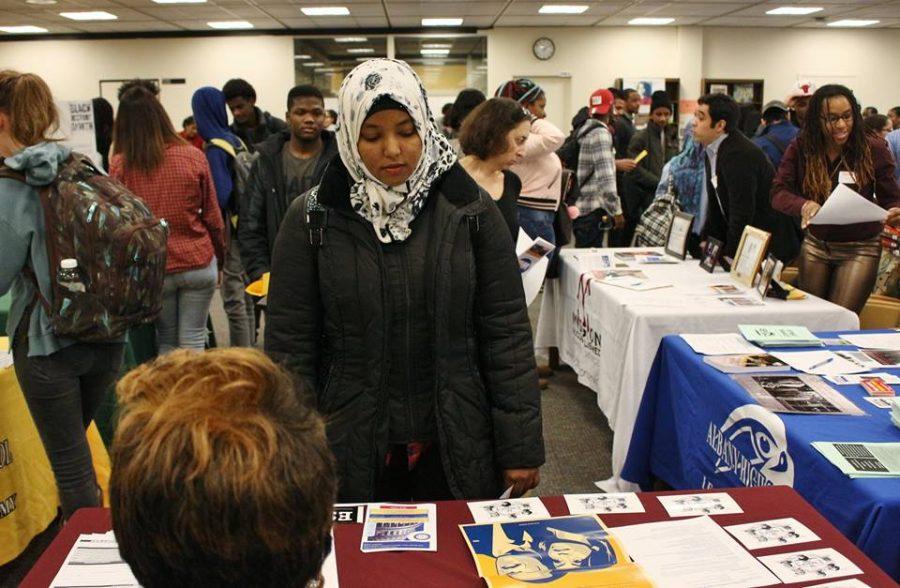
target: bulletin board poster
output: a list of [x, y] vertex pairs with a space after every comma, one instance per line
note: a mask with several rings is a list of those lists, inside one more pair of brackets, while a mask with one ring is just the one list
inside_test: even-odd
[[60, 101], [56, 103], [59, 114], [60, 122], [59, 134], [63, 139], [62, 143], [74, 151], [89, 156], [96, 166], [102, 169], [102, 158], [97, 150], [93, 106], [91, 100], [82, 100], [80, 101]]
[[665, 78], [636, 77], [638, 78], [623, 78], [623, 89], [633, 88], [641, 95], [641, 104], [639, 112], [643, 114], [649, 114], [653, 91], [665, 91]]

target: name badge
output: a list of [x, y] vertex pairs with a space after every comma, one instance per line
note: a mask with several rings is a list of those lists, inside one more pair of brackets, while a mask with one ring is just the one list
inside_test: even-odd
[[852, 172], [846, 171], [839, 171], [838, 184], [856, 184], [855, 178]]

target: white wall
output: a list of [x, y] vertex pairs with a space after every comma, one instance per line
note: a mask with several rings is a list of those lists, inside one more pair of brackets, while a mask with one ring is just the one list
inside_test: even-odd
[[284, 117], [286, 94], [294, 84], [293, 38], [289, 36], [259, 36], [158, 39], [63, 41], [51, 40], [0, 43], [0, 67], [36, 73], [46, 79], [57, 100], [89, 99], [99, 95], [99, 81], [103, 79], [156, 78], [185, 78], [185, 85], [162, 85], [161, 100], [178, 130], [182, 119], [190, 114], [190, 98], [197, 88], [208, 85], [220, 88], [231, 77], [244, 77], [256, 88], [259, 106], [279, 117]]

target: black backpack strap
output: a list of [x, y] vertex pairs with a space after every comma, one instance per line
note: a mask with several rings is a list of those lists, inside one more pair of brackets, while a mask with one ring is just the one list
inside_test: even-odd
[[783, 155], [787, 148], [789, 144], [784, 141], [771, 136], [770, 133], [762, 136], [763, 139], [767, 141], [776, 148], [780, 155]]
[[308, 228], [308, 236], [310, 245], [317, 247], [324, 245], [325, 241], [325, 230], [327, 222], [327, 209], [318, 202], [318, 196], [319, 185], [310, 190], [306, 202], [306, 220]]

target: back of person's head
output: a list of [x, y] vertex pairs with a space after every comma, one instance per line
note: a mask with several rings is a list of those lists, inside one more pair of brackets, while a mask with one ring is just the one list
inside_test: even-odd
[[164, 161], [166, 147], [170, 144], [178, 144], [184, 142], [174, 128], [168, 115], [156, 96], [141, 86], [135, 86], [124, 94], [120, 100], [114, 125], [114, 154], [122, 154], [124, 167], [147, 173], [155, 171]]
[[741, 118], [740, 108], [730, 95], [718, 94], [708, 94], [701, 96], [698, 100], [698, 104], [708, 106], [711, 126], [715, 126], [718, 122], [723, 120], [726, 122], [725, 133], [731, 133], [739, 131], [739, 126]]
[[334, 124], [335, 123], [336, 123], [338, 119], [338, 112], [335, 110], [331, 109], [327, 109], [326, 112], [331, 118]]
[[613, 94], [614, 99], [619, 100], [624, 100], [625, 96], [624, 92], [620, 89], [613, 87], [608, 87], [610, 88], [606, 88]]
[[533, 81], [527, 78], [518, 78], [506, 82], [499, 87], [495, 93], [495, 97], [502, 97], [511, 99], [524, 106], [532, 103], [540, 99], [544, 94], [543, 89]]
[[302, 586], [319, 577], [321, 566], [329, 551], [336, 478], [334, 459], [328, 449], [323, 421], [301, 402], [289, 375], [259, 351], [229, 347], [202, 353], [175, 351], [137, 368], [123, 378], [116, 388], [121, 413], [111, 453], [110, 497], [113, 526], [121, 553], [139, 582], [148, 588], [176, 586]]
[[865, 116], [864, 121], [863, 120], [866, 131], [877, 135], [881, 133], [889, 123], [889, 119], [886, 115], [878, 114]]
[[873, 106], [867, 106], [863, 111], [863, 116], [870, 116], [879, 114], [879, 112], [877, 108]]
[[900, 106], [896, 106], [889, 109], [888, 114], [892, 114], [895, 116], [900, 116]]
[[182, 128], [185, 128], [191, 125], [195, 124], [195, 120], [193, 116], [189, 116], [182, 120]]
[[50, 89], [44, 80], [35, 74], [21, 73], [10, 70], [2, 70], [0, 74], [0, 113], [8, 119], [8, 133], [15, 142], [27, 147], [50, 139], [50, 135], [58, 130], [59, 122], [58, 113]]
[[842, 156], [853, 172], [858, 185], [862, 186], [869, 185], [874, 177], [874, 163], [859, 103], [851, 89], [839, 84], [828, 84], [817, 89], [810, 100], [806, 118], [806, 123], [799, 136], [802, 141], [801, 153], [805, 167], [802, 187], [804, 195], [822, 203], [831, 192], [831, 175], [826, 165], [828, 149], [831, 139], [828, 117], [837, 114], [830, 111], [834, 102], [845, 98], [852, 116], [852, 122], [849, 126], [849, 135], [842, 148]]
[[518, 103], [510, 99], [504, 98], [492, 98], [479, 105], [467, 116], [462, 125], [459, 140], [462, 151], [467, 155], [472, 155], [483, 161], [506, 152], [508, 148], [507, 136], [515, 127], [529, 118]]
[[772, 125], [788, 119], [788, 111], [778, 107], [772, 107], [764, 110], [762, 117], [766, 125]]
[[127, 92], [136, 87], [142, 88], [154, 96], [159, 96], [160, 90], [155, 80], [136, 78], [125, 82], [120, 86], [117, 92], [117, 96], [118, 100], [122, 100], [123, 97]]
[[[295, 99], [311, 97], [316, 98], [324, 105], [324, 98], [322, 92], [317, 87], [310, 85], [297, 85], [290, 90], [287, 97], [287, 108], [289, 112], [293, 105]], [[226, 101], [228, 98], [226, 92]]]
[[753, 138], [760, 125], [762, 117], [761, 113], [754, 104], [743, 104], [739, 106], [740, 116], [740, 121], [739, 125], [742, 133], [749, 138]]
[[448, 120], [448, 124], [454, 131], [459, 131], [466, 117], [479, 105], [485, 102], [486, 98], [483, 92], [477, 89], [468, 88], [461, 91], [457, 96], [452, 106]]
[[229, 101], [235, 98], [243, 98], [249, 101], [252, 100], [256, 100], [257, 96], [255, 90], [251, 84], [245, 80], [240, 78], [235, 78], [227, 81], [222, 89], [226, 101]]

